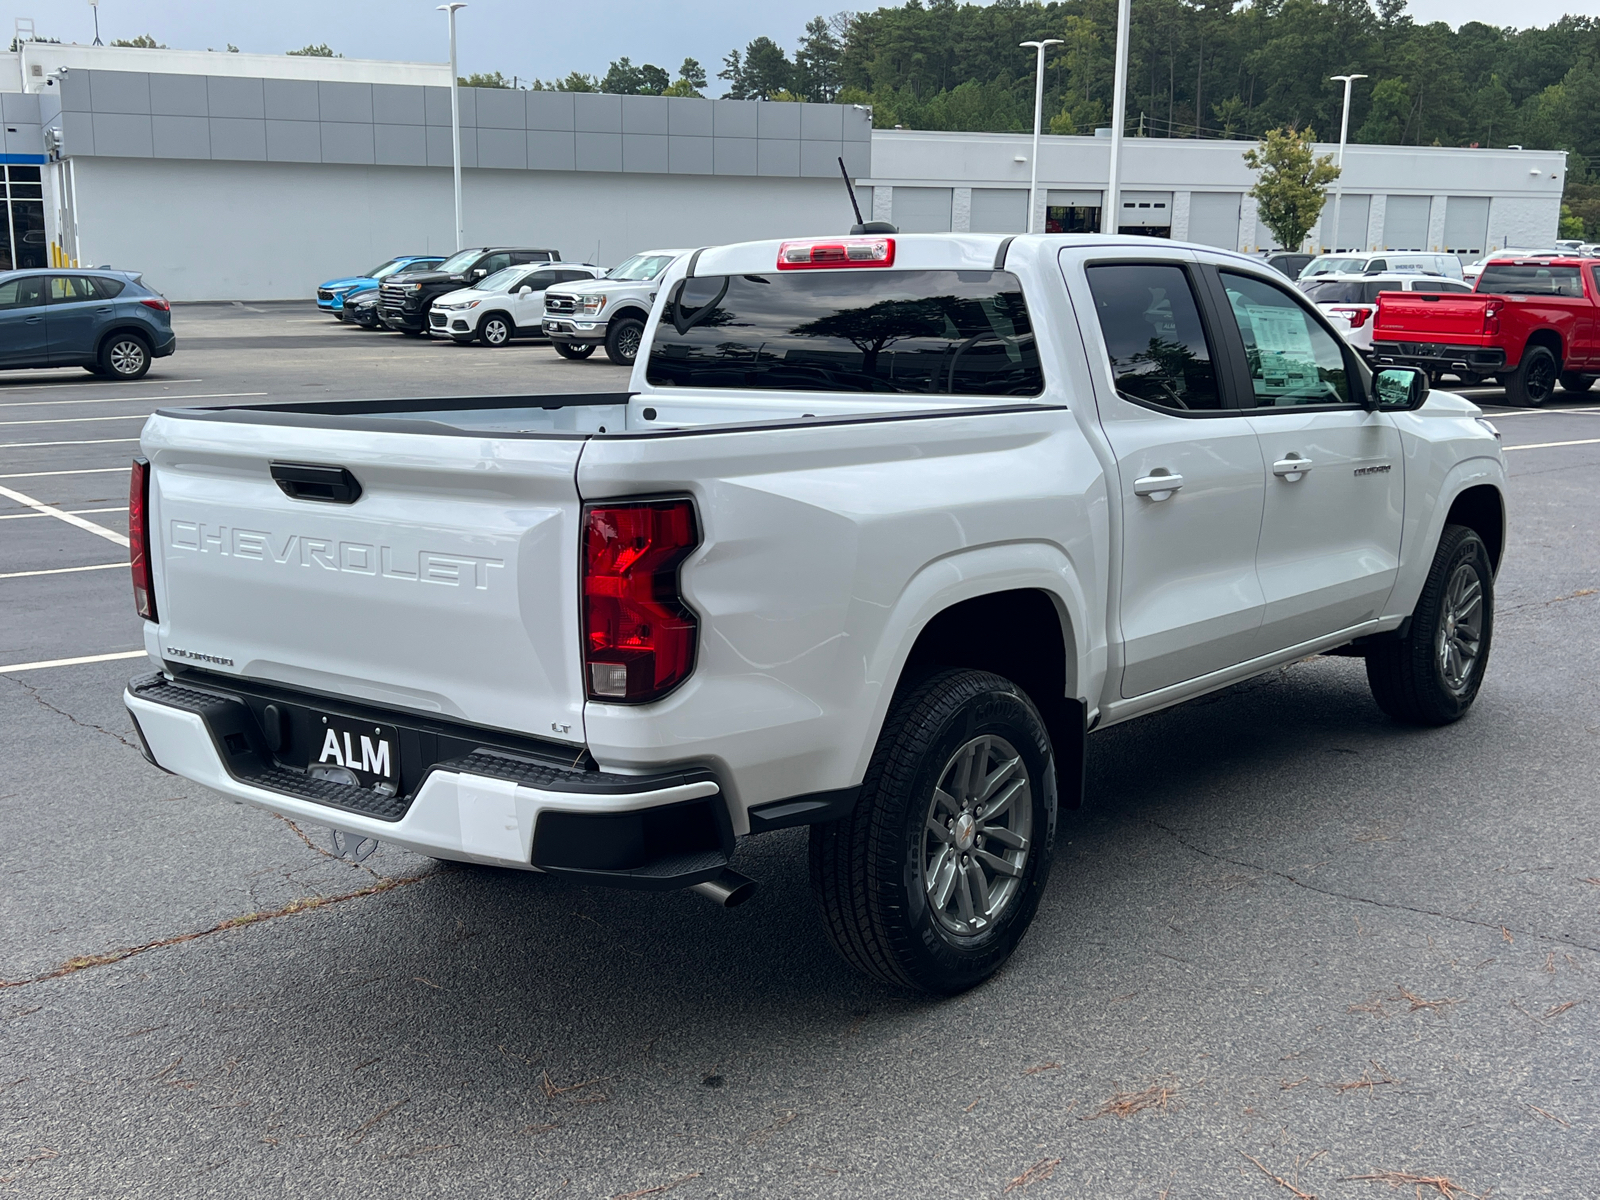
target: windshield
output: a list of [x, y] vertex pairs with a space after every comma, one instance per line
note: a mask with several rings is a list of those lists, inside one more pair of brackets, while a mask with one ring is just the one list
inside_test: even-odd
[[365, 273], [366, 277], [380, 279], [398, 270], [401, 264], [399, 259], [391, 259]]
[[443, 273], [451, 274], [463, 272], [476, 261], [482, 251], [476, 248], [459, 251], [433, 269]]
[[1323, 257], [1309, 263], [1301, 274], [1305, 277], [1334, 273], [1359, 273], [1364, 269], [1366, 260], [1362, 258], [1346, 257]]
[[644, 281], [656, 278], [669, 266], [676, 256], [655, 254], [640, 254], [627, 260], [607, 273], [606, 278], [610, 280], [631, 281]]
[[522, 266], [508, 267], [493, 273], [473, 285], [474, 289], [487, 291], [504, 290], [509, 290], [520, 276], [527, 273], [527, 268]]

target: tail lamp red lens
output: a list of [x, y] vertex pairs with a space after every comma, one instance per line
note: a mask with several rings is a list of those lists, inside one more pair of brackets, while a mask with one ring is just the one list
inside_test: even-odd
[[1357, 329], [1363, 327], [1368, 319], [1372, 314], [1372, 310], [1360, 307], [1353, 308], [1336, 308], [1329, 310], [1343, 316], [1348, 320], [1350, 329]]
[[135, 457], [130, 479], [128, 519], [130, 554], [135, 605], [138, 615], [149, 621], [158, 621], [151, 566], [152, 558], [149, 531], [150, 462], [145, 458]]
[[679, 567], [700, 541], [692, 502], [688, 498], [647, 502], [596, 504], [583, 510], [583, 556], [584, 650], [587, 693], [592, 700], [637, 703], [660, 699], [684, 680], [693, 669], [698, 621], [680, 597]]
[[170, 302], [164, 298], [158, 297], [155, 298], [147, 298], [141, 299], [140, 303], [146, 307], [157, 311], [170, 312]]
[[1500, 331], [1500, 319], [1502, 303], [1498, 301], [1491, 301], [1485, 306], [1484, 319], [1484, 334], [1498, 335]]
[[855, 237], [839, 239], [813, 239], [783, 242], [779, 249], [777, 268], [783, 270], [857, 267], [891, 267], [895, 259], [895, 240], [889, 237]]

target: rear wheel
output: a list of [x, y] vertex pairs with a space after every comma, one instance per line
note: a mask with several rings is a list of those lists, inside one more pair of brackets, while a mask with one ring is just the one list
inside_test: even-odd
[[93, 364], [84, 364], [83, 369], [88, 373], [99, 376], [106, 373], [104, 368], [97, 363]]
[[478, 328], [478, 336], [484, 345], [494, 347], [504, 346], [512, 339], [513, 329], [510, 318], [501, 313], [491, 313], [483, 317]]
[[1570, 393], [1580, 394], [1590, 391], [1596, 381], [1596, 377], [1592, 375], [1585, 375], [1574, 372], [1562, 372], [1560, 376], [1560, 382], [1563, 390]]
[[1508, 397], [1514, 403], [1529, 407], [1540, 407], [1552, 396], [1560, 371], [1560, 366], [1552, 352], [1544, 346], [1535, 346], [1525, 349], [1520, 367], [1503, 377]]
[[635, 361], [641, 342], [645, 324], [636, 318], [625, 317], [613, 321], [607, 331], [605, 346], [607, 356], [612, 363], [631, 366]]
[[558, 355], [570, 360], [583, 360], [593, 354], [596, 346], [592, 343], [578, 343], [555, 341], [551, 343]]
[[1493, 572], [1487, 548], [1477, 533], [1467, 527], [1446, 526], [1406, 636], [1372, 645], [1365, 654], [1369, 685], [1380, 708], [1395, 719], [1409, 724], [1436, 726], [1451, 723], [1465, 714], [1479, 691], [1491, 649], [1493, 625]]
[[810, 881], [830, 938], [844, 959], [866, 975], [889, 985], [952, 995], [979, 984], [1002, 966], [1029, 927], [1048, 877], [1056, 820], [1056, 781], [1049, 739], [1038, 712], [1018, 686], [999, 676], [972, 670], [947, 670], [927, 678], [896, 699], [885, 722], [854, 810], [842, 820], [811, 828]]
[[148, 345], [142, 337], [129, 333], [118, 333], [109, 338], [102, 348], [99, 363], [102, 373], [120, 379], [138, 379], [146, 374], [151, 364], [151, 357]]

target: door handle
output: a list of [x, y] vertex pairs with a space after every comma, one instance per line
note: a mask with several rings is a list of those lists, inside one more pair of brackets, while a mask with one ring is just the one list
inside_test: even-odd
[[37, 316], [30, 318], [26, 318], [25, 323], [30, 324], [41, 323], [43, 319], [42, 316]]
[[1314, 467], [1313, 461], [1291, 453], [1288, 457], [1274, 462], [1273, 467], [1274, 475], [1292, 483], [1300, 479]]
[[1133, 487], [1135, 494], [1159, 502], [1167, 499], [1183, 486], [1184, 480], [1181, 475], [1171, 473], [1163, 468], [1157, 468], [1153, 474], [1135, 479]]

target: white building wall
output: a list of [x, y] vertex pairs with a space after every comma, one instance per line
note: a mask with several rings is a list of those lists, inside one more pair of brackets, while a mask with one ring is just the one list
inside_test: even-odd
[[[326, 279], [359, 273], [396, 254], [454, 251], [452, 186], [449, 171], [315, 164], [190, 162], [87, 157], [74, 160], [80, 229], [79, 260], [138, 269], [169, 298], [186, 300], [307, 298]], [[854, 221], [842, 183], [828, 179], [639, 175], [477, 170], [463, 173], [467, 244], [507, 244], [557, 248], [567, 260], [614, 264], [636, 251], [774, 237], [843, 233]]]
[[1493, 197], [1490, 205], [1488, 239], [1488, 249], [1495, 250], [1507, 247], [1529, 249], [1546, 248], [1554, 240], [1553, 231], [1559, 228], [1560, 197], [1550, 199]]

